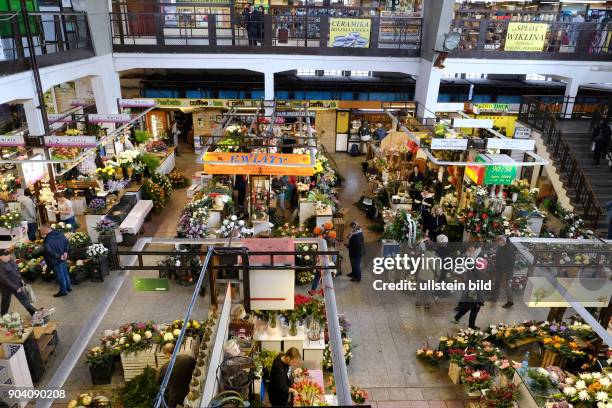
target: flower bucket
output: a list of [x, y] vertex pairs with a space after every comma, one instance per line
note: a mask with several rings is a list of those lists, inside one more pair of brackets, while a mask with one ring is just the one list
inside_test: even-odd
[[40, 267], [36, 267], [28, 269], [27, 271], [22, 274], [23, 279], [27, 282], [32, 282], [36, 281], [41, 274], [43, 269], [39, 266]]
[[80, 267], [75, 268], [73, 273], [70, 276], [71, 283], [77, 285], [88, 280], [89, 280], [90, 276], [89, 277], [90, 273], [89, 268], [84, 266], [80, 266]]
[[93, 385], [111, 384], [112, 376], [114, 369], [114, 359], [109, 359], [107, 362], [93, 366], [89, 366], [89, 369], [92, 382]]
[[69, 253], [69, 259], [74, 260], [82, 260], [87, 259], [87, 255], [86, 253], [87, 247], [82, 247], [84, 248], [70, 248]]
[[131, 179], [134, 183], [140, 184], [142, 181], [142, 174], [140, 173], [133, 173]]

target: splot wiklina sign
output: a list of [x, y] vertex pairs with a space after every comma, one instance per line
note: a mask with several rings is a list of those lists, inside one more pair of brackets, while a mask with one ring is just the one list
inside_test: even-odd
[[511, 51], [542, 52], [546, 41], [546, 37], [548, 29], [548, 24], [544, 23], [528, 23], [510, 22], [506, 36], [504, 51]]

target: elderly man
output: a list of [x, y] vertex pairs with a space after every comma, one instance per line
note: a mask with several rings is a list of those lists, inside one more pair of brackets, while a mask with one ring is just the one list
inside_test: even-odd
[[507, 298], [507, 302], [501, 307], [505, 308], [509, 308], [513, 306], [513, 301], [512, 292], [510, 286], [510, 281], [513, 275], [513, 271], [515, 259], [515, 253], [512, 246], [504, 235], [499, 235], [496, 239], [497, 248], [495, 262], [495, 283], [494, 296], [496, 300], [497, 298], [500, 286], [502, 286]]

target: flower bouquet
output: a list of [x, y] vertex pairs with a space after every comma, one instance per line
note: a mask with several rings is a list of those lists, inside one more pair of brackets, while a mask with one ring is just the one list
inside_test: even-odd
[[172, 191], [172, 184], [167, 176], [155, 173], [144, 181], [144, 190], [146, 194], [153, 202], [155, 209], [159, 211], [164, 208], [170, 199]]
[[247, 237], [253, 235], [253, 229], [247, 228], [244, 220], [238, 220], [238, 218], [235, 214], [223, 220], [220, 229], [216, 230], [216, 232], [219, 238], [238, 238]]
[[554, 373], [552, 373], [545, 369], [546, 368], [528, 368], [527, 373], [528, 383], [527, 385], [533, 390], [539, 392], [545, 392], [552, 389], [556, 388], [558, 376]]
[[351, 386], [351, 398], [353, 402], [359, 405], [364, 404], [369, 397], [368, 393], [363, 389], [361, 387], [355, 386]]
[[417, 349], [416, 354], [418, 358], [433, 366], [437, 366], [439, 362], [443, 359], [444, 355], [443, 351], [436, 351], [427, 347], [422, 347], [424, 348]]
[[106, 209], [106, 200], [97, 196], [90, 201], [88, 207], [92, 214], [99, 214], [103, 213]]
[[[352, 349], [353, 349], [352, 340], [350, 337], [343, 337], [343, 352], [346, 364], [349, 365], [351, 360], [353, 356]], [[323, 368], [330, 371], [333, 371], [333, 364], [332, 355], [329, 343], [326, 343], [323, 355]]]
[[295, 391], [293, 399], [293, 406], [300, 407], [310, 407], [318, 405], [321, 401], [321, 397], [324, 393], [324, 391], [320, 385], [315, 382], [311, 380], [304, 380], [299, 382], [292, 385], [291, 389]]
[[462, 379], [463, 384], [466, 386], [468, 393], [473, 393], [478, 392], [485, 389], [489, 389], [492, 384], [492, 378], [489, 372], [485, 370], [475, 370], [467, 369], [463, 372]]
[[168, 176], [172, 185], [173, 189], [180, 189], [188, 187], [191, 183], [191, 181], [186, 177], [184, 173], [176, 171], [172, 171]]
[[569, 377], [559, 385], [563, 394], [556, 394], [555, 397], [564, 399], [578, 407], [607, 407], [612, 401], [612, 373], [605, 373], [594, 372], [590, 373], [580, 373], [577, 378]]
[[484, 408], [513, 408], [513, 403], [518, 397], [518, 387], [514, 384], [509, 384], [503, 387], [494, 387], [488, 390], [480, 399], [480, 406]]
[[4, 176], [0, 176], [0, 189], [2, 193], [13, 193], [16, 189], [20, 187], [21, 185], [20, 179], [11, 174], [9, 174]]
[[96, 243], [96, 244], [89, 245], [86, 251], [88, 257], [92, 258], [93, 259], [99, 259], [104, 257], [107, 256], [109, 251], [104, 245]]
[[522, 367], [521, 363], [515, 361], [511, 361], [505, 358], [493, 362], [498, 369], [500, 373], [508, 379], [512, 379], [516, 370]]
[[318, 238], [322, 238], [328, 240], [333, 240], [337, 238], [337, 234], [331, 221], [327, 221], [329, 222], [324, 223], [322, 227], [316, 226], [313, 230], [313, 234]]
[[22, 338], [24, 329], [20, 314], [16, 312], [10, 314], [6, 314], [0, 317], [0, 329], [4, 330], [8, 336], [12, 335], [18, 338]]
[[16, 227], [20, 224], [22, 218], [20, 213], [16, 211], [10, 211], [0, 216], [0, 228], [4, 228], [10, 231], [11, 230]]
[[108, 181], [114, 178], [116, 171], [115, 167], [114, 166], [106, 165], [105, 167], [96, 169], [96, 173], [98, 177], [100, 177], [104, 182]]
[[117, 228], [117, 224], [113, 221], [111, 219], [103, 218], [96, 224], [95, 230], [100, 234], [109, 234], [114, 233], [114, 229]]
[[70, 244], [71, 248], [82, 248], [86, 247], [91, 243], [91, 239], [90, 238], [86, 233], [80, 232], [76, 232], [74, 233], [70, 233], [67, 237]]
[[46, 270], [47, 266], [45, 261], [43, 257], [26, 260], [22, 260], [18, 261], [17, 265], [20, 273], [25, 281], [30, 282], [34, 281]]
[[117, 161], [120, 166], [124, 168], [126, 168], [131, 167], [131, 166], [140, 155], [142, 153], [138, 150], [134, 149], [128, 149], [130, 150], [125, 150], [119, 153], [117, 157]]
[[92, 348], [87, 352], [86, 359], [89, 369], [92, 381], [92, 384], [96, 385], [105, 384], [111, 384], [112, 374], [114, 370], [114, 360], [117, 353], [112, 348], [104, 346], [97, 346]]
[[311, 236], [309, 232], [305, 227], [301, 226], [297, 227], [289, 224], [290, 223], [286, 223], [278, 227], [274, 228], [272, 231], [272, 237], [286, 237], [299, 238], [303, 238]]
[[299, 367], [292, 370], [291, 375], [294, 380], [295, 383], [300, 382], [303, 380], [308, 380], [310, 376], [309, 371], [307, 368], [303, 367]]

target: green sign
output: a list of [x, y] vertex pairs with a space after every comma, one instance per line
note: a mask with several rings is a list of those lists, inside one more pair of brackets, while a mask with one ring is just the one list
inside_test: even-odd
[[497, 185], [507, 185], [511, 184], [516, 177], [517, 173], [517, 166], [492, 165], [494, 166], [486, 166], [486, 169], [484, 179], [484, 185], [490, 185], [494, 184]]
[[167, 278], [152, 278], [138, 277], [134, 277], [133, 282], [134, 290], [139, 292], [146, 291], [169, 291], [169, 283]]

